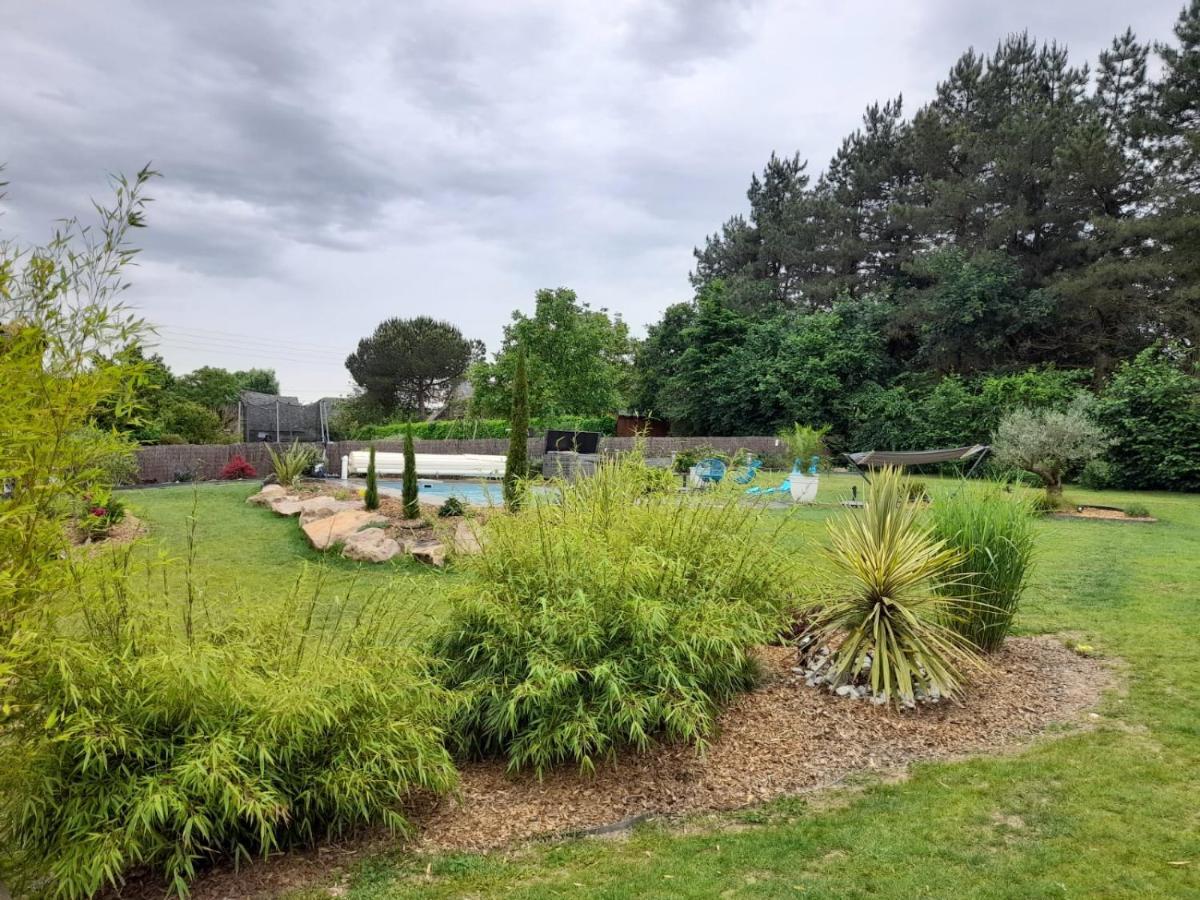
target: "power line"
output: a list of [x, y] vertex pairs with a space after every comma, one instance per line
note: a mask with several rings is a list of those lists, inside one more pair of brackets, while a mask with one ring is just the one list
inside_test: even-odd
[[296, 349], [325, 350], [330, 349], [328, 344], [288, 339], [263, 338], [251, 333], [227, 331], [189, 326], [162, 324], [160, 328], [172, 331], [184, 333], [189, 332], [197, 336], [209, 336], [221, 339], [229, 339], [244, 340], [259, 343], [269, 343], [286, 344]]
[[273, 351], [231, 347], [221, 347], [189, 343], [174, 339], [168, 342], [146, 343], [147, 349], [175, 348], [212, 355], [244, 359], [249, 355], [268, 356], [272, 359], [304, 364], [318, 364], [324, 366], [341, 367], [345, 361], [311, 356], [299, 356]]
[[232, 338], [223, 339], [211, 338], [203, 338], [190, 335], [178, 335], [171, 333], [159, 336], [160, 340], [166, 340], [239, 349], [255, 350], [266, 352], [281, 350], [299, 355], [314, 357], [324, 357], [344, 359], [337, 351], [329, 350], [317, 351], [294, 347], [284, 344], [259, 343]]

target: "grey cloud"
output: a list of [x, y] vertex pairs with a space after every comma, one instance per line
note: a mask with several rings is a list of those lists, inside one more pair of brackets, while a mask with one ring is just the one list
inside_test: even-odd
[[[687, 297], [690, 250], [745, 205], [745, 186], [771, 151], [802, 153], [816, 176], [869, 102], [903, 93], [911, 112], [970, 43], [985, 51], [1014, 28], [1066, 43], [1077, 60], [1089, 59], [1129, 23], [1145, 38], [1165, 39], [1182, 0], [1145, 0], [1141, 3], [1021, 0], [1002, 5], [929, 0], [904, 4], [867, 0], [849, 6], [784, 0], [614, 0], [604, 3], [346, 0], [337, 4], [205, 2], [47, 0], [9, 6], [0, 38], [0, 157], [12, 182], [0, 228], [40, 240], [56, 216], [87, 211], [86, 197], [103, 196], [105, 172], [134, 170], [149, 160], [164, 173], [145, 235], [145, 286], [133, 290], [152, 318], [212, 327], [214, 316], [236, 330], [327, 342], [336, 357], [385, 316], [436, 312], [494, 346], [513, 307], [529, 308], [535, 288], [566, 283], [637, 324], [653, 321], [664, 304]], [[325, 391], [346, 379], [339, 366], [279, 364], [285, 386]], [[237, 360], [232, 347], [213, 364], [264, 365], [263, 359]], [[206, 361], [179, 351], [180, 366]]]

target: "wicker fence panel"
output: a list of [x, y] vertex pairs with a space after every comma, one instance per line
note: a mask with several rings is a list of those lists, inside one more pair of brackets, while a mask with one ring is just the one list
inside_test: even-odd
[[[166, 483], [181, 480], [213, 480], [234, 455], [241, 455], [262, 475], [269, 473], [271, 468], [265, 444], [260, 442], [216, 445], [161, 445], [140, 448], [137, 453], [139, 484]], [[710, 447], [728, 453], [744, 448], [758, 454], [771, 454], [780, 452], [779, 442], [774, 436], [703, 437], [654, 437], [643, 439], [647, 457], [669, 457], [674, 453], [695, 447]], [[508, 440], [501, 438], [481, 439], [417, 440], [413, 444], [417, 453], [478, 454], [501, 455], [508, 453]], [[353, 451], [369, 448], [371, 441], [342, 441], [325, 444], [308, 444], [325, 460], [327, 472], [340, 475], [341, 457]], [[602, 437], [600, 444], [600, 452], [623, 452], [632, 449], [638, 439], [627, 437]], [[544, 453], [544, 437], [528, 438], [529, 459], [536, 465]], [[379, 452], [403, 452], [403, 440], [373, 441]]]

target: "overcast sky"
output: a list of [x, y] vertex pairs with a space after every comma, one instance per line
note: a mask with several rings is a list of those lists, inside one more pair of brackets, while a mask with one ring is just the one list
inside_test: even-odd
[[494, 351], [513, 309], [530, 310], [537, 287], [570, 286], [592, 305], [621, 313], [639, 335], [667, 304], [688, 298], [692, 249], [745, 204], [748, 177], [774, 152], [800, 152], [818, 173], [870, 102], [903, 94], [908, 112], [927, 100], [958, 54], [969, 46], [989, 51], [1004, 34], [1021, 29], [1069, 45], [1074, 61], [1089, 60], [1128, 24], [1144, 39], [1167, 39], [1183, 0], [1058, 0], [854, 2], [488, 2], [204, 2], [7, 0], [0, 43], [0, 153], [9, 187], [0, 234], [42, 241], [57, 217], [88, 211], [88, 197], [103, 197], [107, 172], [132, 172], [150, 160], [160, 172], [129, 299], [161, 328], [161, 351], [177, 372], [203, 365], [276, 368], [285, 392], [309, 399], [348, 391], [344, 357], [382, 318], [426, 314], [449, 320]]

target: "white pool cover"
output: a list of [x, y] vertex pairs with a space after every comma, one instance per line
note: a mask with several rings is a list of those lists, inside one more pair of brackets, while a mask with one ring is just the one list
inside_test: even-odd
[[[505, 457], [501, 455], [463, 454], [415, 454], [417, 475], [426, 477], [453, 476], [480, 478], [502, 478], [505, 470]], [[402, 453], [376, 452], [376, 472], [381, 476], [404, 474], [404, 458]], [[342, 458], [343, 478], [352, 474], [365, 474], [369, 461], [369, 451], [355, 451]]]

